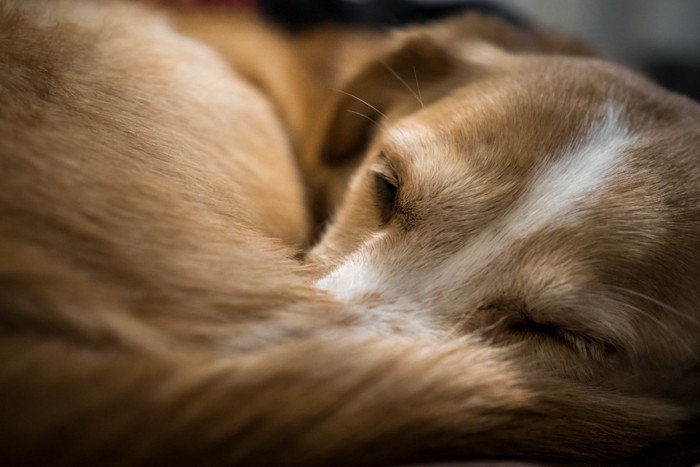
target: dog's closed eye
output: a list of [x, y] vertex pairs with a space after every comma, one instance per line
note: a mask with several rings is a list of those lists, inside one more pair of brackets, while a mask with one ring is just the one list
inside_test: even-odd
[[508, 331], [525, 336], [539, 338], [545, 338], [562, 344], [577, 352], [583, 356], [597, 360], [601, 360], [605, 357], [615, 352], [615, 347], [608, 343], [592, 338], [587, 335], [556, 325], [526, 320], [513, 323], [508, 326]]
[[382, 226], [389, 222], [397, 212], [400, 186], [400, 180], [397, 173], [393, 167], [389, 164], [384, 156], [380, 154], [381, 163], [375, 165], [373, 169], [375, 198], [379, 211], [379, 215]]
[[379, 208], [380, 217], [382, 225], [388, 223], [396, 212], [398, 193], [399, 187], [395, 182], [382, 173], [376, 171], [374, 175], [374, 180], [377, 204]]
[[582, 333], [557, 324], [536, 321], [525, 308], [520, 306], [516, 309], [512, 309], [508, 306], [490, 304], [479, 308], [487, 312], [506, 311], [508, 314], [498, 321], [496, 326], [488, 326], [490, 331], [503, 332], [515, 336], [520, 339], [546, 339], [563, 345], [585, 357], [600, 361], [617, 351], [614, 345]]

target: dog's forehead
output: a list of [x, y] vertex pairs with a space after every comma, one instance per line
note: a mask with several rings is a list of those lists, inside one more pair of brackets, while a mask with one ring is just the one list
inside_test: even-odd
[[[471, 181], [491, 191], [503, 183], [510, 184], [514, 195], [521, 199], [525, 211], [536, 211], [539, 205], [547, 205], [551, 216], [564, 216], [566, 210], [584, 197], [591, 199], [594, 193], [604, 192], [615, 184], [615, 176], [628, 168], [627, 156], [634, 148], [639, 136], [629, 127], [624, 108], [617, 103], [610, 101], [600, 105], [580, 127], [564, 130], [565, 137], [543, 142], [537, 137], [545, 137], [547, 132], [538, 133], [533, 129], [529, 135], [525, 129], [520, 135], [502, 135], [503, 139], [511, 136], [517, 139], [507, 142], [496, 140], [497, 135], [486, 136], [486, 142], [475, 136], [464, 146], [461, 136], [436, 135], [423, 125], [414, 125], [415, 132], [405, 130], [393, 133], [403, 146], [411, 145], [411, 166], [419, 178], [429, 177], [455, 181], [457, 177], [466, 182]], [[528, 221], [515, 217], [508, 223], [512, 225]], [[465, 185], [469, 194], [475, 192]]]
[[[546, 99], [541, 96], [519, 92], [508, 93], [497, 90], [493, 92], [450, 96], [398, 122], [386, 131], [383, 146], [388, 153], [395, 155], [412, 174], [427, 176], [438, 173], [446, 180], [466, 174], [479, 174], [483, 177], [526, 177], [539, 166], [553, 163], [587, 138], [595, 129], [614, 121], [628, 127], [624, 105], [613, 100], [602, 101], [583, 105], [575, 100], [570, 103]], [[604, 139], [616, 137], [612, 132], [601, 131], [595, 136], [597, 145], [605, 145]]]
[[[389, 132], [392, 150], [401, 152], [406, 183], [405, 194], [427, 222], [431, 235], [438, 229], [443, 229], [458, 243], [462, 242], [460, 231], [471, 239], [461, 258], [477, 269], [490, 261], [496, 252], [510, 250], [513, 245], [543, 236], [547, 238], [550, 246], [558, 241], [561, 232], [569, 232], [572, 228], [580, 236], [587, 232], [596, 236], [600, 227], [610, 239], [619, 237], [618, 232], [646, 223], [644, 229], [650, 233], [649, 222], [665, 195], [658, 181], [662, 174], [647, 167], [640, 169], [637, 159], [647, 143], [647, 137], [635, 130], [623, 105], [609, 100], [592, 111], [576, 130], [568, 130], [567, 137], [555, 142], [538, 140], [536, 135], [523, 134], [521, 139], [505, 143], [497, 141], [490, 144], [459, 145], [445, 131], [446, 126], [430, 126], [414, 121], [404, 122]], [[525, 141], [529, 137], [534, 137], [536, 141]], [[644, 201], [636, 199], [643, 193]], [[637, 186], [643, 180], [645, 188]], [[474, 232], [482, 232], [474, 238]]]
[[406, 119], [397, 125], [389, 128], [384, 139], [382, 147], [389, 156], [398, 161], [400, 167], [410, 167], [411, 172], [427, 173], [438, 167], [442, 167], [450, 162], [444, 155], [450, 151], [451, 143], [440, 135], [439, 124], [431, 125], [415, 119]]
[[[659, 181], [674, 173], [698, 170], [697, 160], [687, 154], [692, 142], [698, 140], [694, 108], [679, 98], [657, 88], [635, 75], [618, 75], [617, 70], [593, 64], [589, 76], [572, 77], [558, 67], [556, 72], [542, 73], [538, 70], [524, 77], [487, 80], [484, 84], [468, 84], [389, 126], [383, 138], [383, 145], [396, 160], [406, 185], [405, 193], [414, 199], [430, 200], [424, 204], [433, 211], [443, 204], [453, 210], [457, 205], [462, 214], [508, 210], [524, 199], [519, 214], [535, 212], [546, 206], [547, 216], [511, 219], [511, 224], [529, 231], [555, 220], [569, 219], [568, 213], [576, 211], [600, 212], [609, 203], [629, 207], [627, 191], [639, 192], [636, 186], [644, 182], [645, 199], [676, 198], [678, 191]], [[572, 69], [581, 75], [589, 66], [581, 63], [575, 62]], [[688, 183], [674, 175], [678, 185]]]
[[499, 152], [504, 156], [516, 154], [522, 159], [524, 152], [542, 152], [571, 144], [602, 118], [605, 106], [612, 102], [625, 114], [628, 107], [642, 107], [645, 114], [655, 113], [663, 106], [669, 95], [637, 75], [594, 60], [508, 57], [506, 70], [499, 68], [485, 72], [485, 78], [475, 79], [467, 73], [462, 84], [451, 81], [431, 91], [440, 96], [408, 116], [392, 124], [387, 140], [399, 150], [407, 153], [433, 151], [434, 147], [442, 148], [443, 154], [456, 149], [467, 151], [490, 145], [502, 151], [493, 151], [496, 157]]

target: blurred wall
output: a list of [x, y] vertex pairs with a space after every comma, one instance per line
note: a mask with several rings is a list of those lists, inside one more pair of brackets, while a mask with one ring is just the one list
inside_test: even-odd
[[662, 60], [700, 64], [700, 0], [497, 0], [502, 4], [521, 11], [539, 23], [579, 37], [594, 45], [608, 58], [631, 65], [643, 66], [655, 61]]
[[[637, 68], [669, 89], [686, 95], [700, 101], [700, 0], [485, 0], [506, 6], [532, 20], [535, 25], [541, 25], [584, 40], [596, 48], [601, 55], [611, 60]], [[458, 3], [464, 0], [408, 0], [417, 3]], [[358, 2], [369, 0], [344, 0]]]

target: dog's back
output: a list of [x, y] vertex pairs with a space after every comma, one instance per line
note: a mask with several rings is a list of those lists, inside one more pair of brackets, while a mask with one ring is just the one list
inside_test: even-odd
[[212, 303], [232, 293], [255, 293], [267, 281], [251, 280], [251, 270], [258, 268], [264, 277], [280, 268], [268, 265], [295, 253], [305, 239], [307, 229], [303, 195], [286, 136], [266, 99], [237, 77], [207, 49], [174, 33], [161, 20], [133, 7], [61, 3], [47, 7], [43, 2], [14, 8], [5, 4], [2, 15], [2, 121], [2, 192], [0, 198], [4, 244], [18, 242], [101, 283], [109, 283], [125, 301], [156, 312], [171, 311], [165, 297], [183, 295], [175, 300], [187, 300], [187, 290], [206, 289]]
[[300, 464], [336, 462], [388, 463], [411, 460], [485, 456], [597, 459], [623, 456], [672, 432], [682, 412], [663, 401], [605, 391], [509, 365], [503, 352], [469, 336], [440, 341], [421, 331], [410, 337], [377, 332], [371, 317], [338, 305], [309, 285], [304, 269], [291, 258], [308, 233], [303, 197], [282, 127], [266, 99], [240, 80], [209, 50], [172, 32], [161, 20], [137, 8], [93, 2], [3, 2], [0, 13], [0, 153], [0, 418], [0, 457], [7, 461], [60, 464], [257, 463]]

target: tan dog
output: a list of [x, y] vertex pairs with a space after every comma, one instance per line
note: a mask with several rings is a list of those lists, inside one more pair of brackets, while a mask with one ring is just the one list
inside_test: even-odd
[[[700, 256], [697, 178], [698, 106], [613, 66], [589, 60], [512, 55], [494, 46], [504, 37], [504, 27], [474, 16], [466, 38], [458, 21], [388, 39], [354, 68], [345, 91], [373, 105], [381, 128], [358, 124], [346, 110], [369, 112], [343, 93], [313, 126], [313, 99], [285, 98], [284, 86], [268, 92], [274, 104], [230, 71], [211, 50], [172, 31], [160, 18], [132, 7], [94, 3], [3, 2], [0, 17], [0, 148], [0, 427], [0, 458], [9, 463], [94, 464], [257, 464], [388, 463], [425, 460], [506, 457], [568, 461], [619, 460], [671, 435], [689, 414], [698, 349], [696, 280]], [[292, 145], [303, 153], [302, 167], [327, 166], [315, 189], [323, 193], [328, 182], [358, 166], [336, 217], [308, 259], [323, 277], [292, 260], [308, 233], [302, 193], [290, 154]], [[415, 66], [420, 85], [417, 100], [397, 78]]]
[[[668, 382], [678, 388], [678, 377], [697, 363], [700, 256], [698, 252], [700, 212], [698, 185], [698, 106], [689, 100], [669, 94], [625, 70], [592, 59], [512, 55], [489, 44], [445, 39], [438, 28], [409, 32], [385, 60], [397, 74], [412, 65], [423, 78], [420, 91], [386, 84], [392, 80], [386, 67], [372, 65], [349, 83], [329, 131], [324, 156], [332, 164], [363, 157], [344, 201], [320, 244], [310, 253], [313, 261], [340, 265], [319, 283], [344, 301], [382, 312], [399, 306], [404, 319], [407, 308], [415, 311], [412, 320], [427, 328], [467, 334], [488, 328], [490, 338], [519, 345], [519, 354], [565, 375], [635, 390], [648, 385], [662, 392], [670, 388], [658, 380], [659, 369], [674, 375]], [[350, 151], [376, 125], [349, 112], [361, 112], [377, 122], [368, 150]]]

